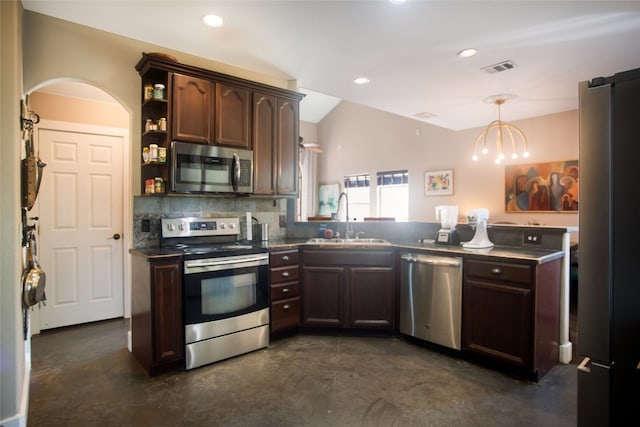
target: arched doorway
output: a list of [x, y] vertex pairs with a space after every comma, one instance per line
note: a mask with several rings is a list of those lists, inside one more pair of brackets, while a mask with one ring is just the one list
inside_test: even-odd
[[47, 298], [46, 304], [33, 312], [31, 324], [32, 334], [42, 330], [130, 315], [130, 290], [127, 255], [131, 239], [127, 236], [130, 222], [129, 147], [129, 114], [121, 104], [107, 93], [89, 84], [75, 81], [56, 81], [41, 85], [29, 94], [29, 106], [41, 119], [34, 129], [34, 141], [40, 157], [47, 164], [37, 202], [29, 216], [38, 216], [39, 256], [41, 265], [47, 274], [46, 292]]

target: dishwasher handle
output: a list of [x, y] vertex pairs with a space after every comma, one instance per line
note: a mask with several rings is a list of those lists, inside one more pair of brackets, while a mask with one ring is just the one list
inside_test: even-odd
[[457, 267], [461, 266], [462, 262], [462, 258], [458, 257], [442, 256], [434, 256], [430, 255], [416, 254], [407, 253], [401, 255], [401, 260], [410, 263], [426, 264], [443, 266], [452, 267]]

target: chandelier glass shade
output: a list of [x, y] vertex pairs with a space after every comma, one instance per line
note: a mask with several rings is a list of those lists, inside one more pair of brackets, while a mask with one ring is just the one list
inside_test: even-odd
[[527, 140], [523, 132], [517, 127], [501, 120], [500, 107], [506, 100], [503, 98], [497, 98], [494, 102], [498, 108], [498, 119], [491, 122], [480, 134], [475, 141], [473, 158], [474, 162], [478, 160], [478, 149], [481, 144], [481, 154], [486, 155], [489, 151], [487, 145], [488, 141], [495, 138], [496, 144], [496, 156], [495, 161], [498, 165], [505, 157], [505, 139], [507, 144], [511, 149], [511, 158], [516, 160], [519, 156], [517, 147], [521, 147], [521, 156], [528, 159], [529, 155], [527, 144]]

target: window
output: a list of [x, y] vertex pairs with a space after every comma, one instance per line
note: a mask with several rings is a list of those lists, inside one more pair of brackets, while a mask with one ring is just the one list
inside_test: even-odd
[[378, 198], [378, 215], [381, 217], [392, 217], [399, 221], [408, 221], [408, 170], [399, 170], [401, 171], [377, 172]]
[[346, 176], [344, 179], [344, 188], [348, 196], [349, 206], [350, 221], [363, 221], [364, 218], [370, 216], [370, 175], [366, 174], [367, 175], [360, 175]]

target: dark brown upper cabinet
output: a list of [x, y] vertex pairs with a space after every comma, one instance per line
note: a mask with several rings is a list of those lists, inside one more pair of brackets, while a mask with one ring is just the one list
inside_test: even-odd
[[251, 145], [249, 128], [250, 106], [250, 90], [222, 83], [216, 83], [215, 86], [215, 144], [219, 145], [250, 149]]
[[299, 144], [299, 102], [295, 102], [288, 99], [278, 98], [277, 147], [277, 160], [274, 166], [277, 172], [277, 181], [276, 186], [278, 195], [298, 196], [298, 166]]
[[204, 79], [175, 73], [173, 77], [173, 115], [172, 138], [176, 140], [204, 144], [213, 144], [214, 140], [213, 123], [214, 109], [212, 98], [214, 83]]
[[254, 92], [252, 105], [253, 121], [252, 125], [254, 160], [254, 194], [267, 195], [276, 195], [276, 174], [277, 170], [275, 166], [276, 157], [277, 113], [277, 96], [266, 94], [258, 92]]
[[254, 167], [254, 194], [269, 195], [298, 196], [299, 114], [299, 102], [290, 100], [260, 92], [254, 92], [252, 105], [253, 121], [252, 125], [253, 135]]
[[[154, 143], [161, 147], [169, 149], [171, 140], [193, 143], [252, 149], [254, 153], [254, 194], [258, 196], [285, 197], [296, 197], [298, 192], [299, 102], [305, 95], [296, 92], [176, 62], [161, 55], [145, 53], [135, 67], [142, 78], [141, 94], [145, 85], [161, 83], [167, 87], [167, 96], [161, 100], [142, 100], [142, 148]], [[165, 181], [170, 180], [170, 150], [167, 151], [168, 161], [164, 164], [143, 164], [141, 188], [145, 193], [146, 179], [160, 177]], [[167, 117], [167, 131], [144, 132], [146, 118]]]

